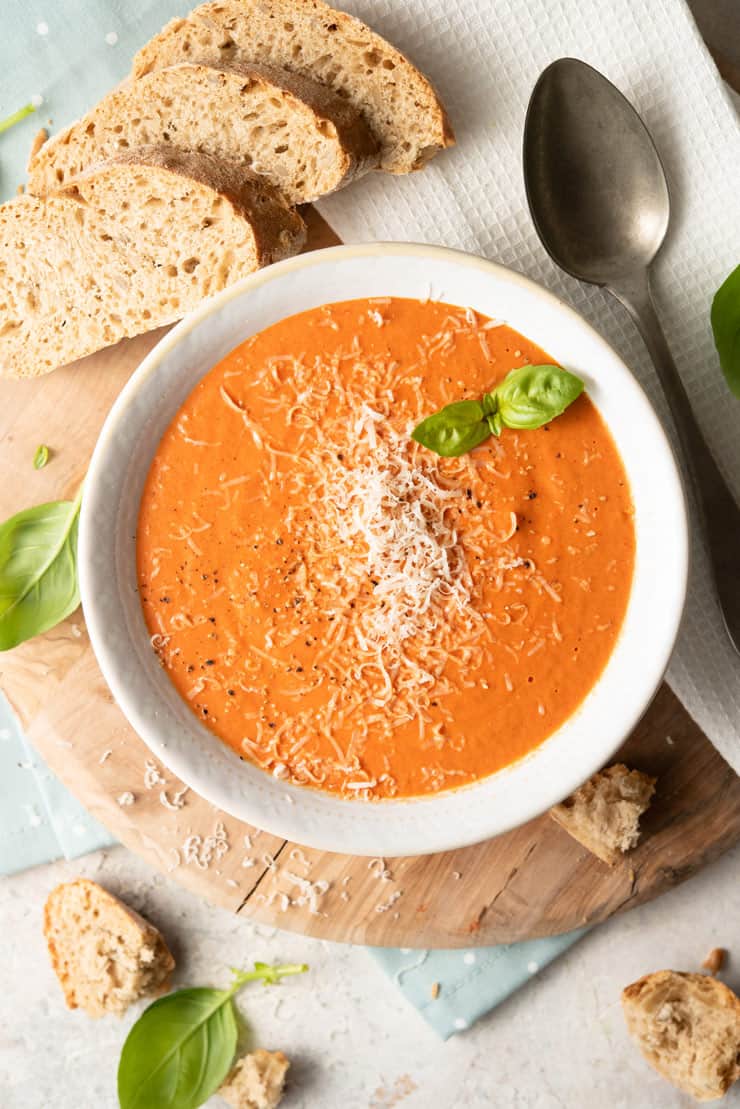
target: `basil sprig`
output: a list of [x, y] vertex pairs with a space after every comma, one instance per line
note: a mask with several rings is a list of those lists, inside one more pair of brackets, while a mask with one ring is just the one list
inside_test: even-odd
[[77, 537], [81, 490], [75, 500], [50, 502], [21, 511], [0, 525], [0, 650], [7, 650], [34, 636], [50, 629], [70, 615], [80, 604], [77, 573]]
[[237, 1045], [238, 1029], [233, 997], [248, 982], [260, 980], [267, 985], [275, 984], [284, 977], [308, 971], [306, 964], [290, 964], [278, 966], [255, 962], [253, 971], [232, 970], [234, 981], [229, 989], [197, 988], [181, 989], [152, 1003], [132, 1027], [123, 1046], [118, 1069], [118, 1096], [121, 1109], [197, 1109], [220, 1087], [232, 1066]]
[[473, 449], [492, 435], [499, 436], [503, 427], [521, 430], [538, 428], [560, 415], [584, 391], [584, 381], [557, 365], [527, 365], [511, 371], [492, 392], [484, 394], [480, 401], [468, 400], [451, 403], [422, 421], [411, 434], [414, 440], [444, 457], [457, 457]]
[[740, 396], [740, 265], [727, 278], [720, 287], [713, 300], [711, 311], [711, 322], [715, 343], [720, 359], [720, 363], [729, 387], [736, 396]]

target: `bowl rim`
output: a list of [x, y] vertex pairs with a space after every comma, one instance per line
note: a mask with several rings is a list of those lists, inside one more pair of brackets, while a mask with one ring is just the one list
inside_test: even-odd
[[[337, 845], [320, 830], [306, 828], [296, 816], [300, 798], [310, 793], [337, 800], [334, 795], [280, 783], [283, 790], [296, 802], [280, 817], [280, 827], [262, 817], [250, 816], [241, 805], [237, 811], [225, 784], [211, 780], [205, 783], [181, 752], [172, 750], [157, 732], [156, 721], [132, 699], [120, 666], [117, 650], [111, 646], [96, 590], [101, 578], [95, 569], [93, 556], [96, 540], [93, 506], [95, 491], [108, 460], [106, 455], [116, 428], [136, 391], [151, 378], [183, 339], [220, 312], [226, 305], [270, 283], [288, 278], [295, 272], [348, 259], [414, 255], [430, 262], [430, 282], [434, 282], [434, 261], [475, 268], [511, 286], [520, 288], [572, 322], [611, 357], [631, 379], [646, 414], [652, 417], [656, 448], [660, 450], [672, 476], [672, 488], [664, 490], [673, 500], [681, 527], [672, 537], [673, 568], [676, 584], [674, 610], [665, 616], [662, 649], [650, 658], [650, 678], [641, 697], [632, 704], [630, 712], [622, 716], [622, 738], [607, 748], [594, 743], [591, 759], [580, 757], [570, 772], [565, 766], [549, 790], [541, 789], [534, 799], [522, 798], [517, 817], [502, 823], [493, 816], [486, 826], [464, 833], [441, 820], [439, 830], [426, 831], [423, 841], [417, 840], [398, 850], [383, 848], [383, 855], [427, 854], [467, 847], [522, 825], [558, 802], [609, 761], [643, 715], [661, 683], [675, 644], [685, 606], [689, 567], [689, 538], [687, 501], [680, 470], [666, 432], [640, 382], [606, 339], [577, 311], [544, 286], [510, 268], [469, 253], [442, 246], [409, 242], [375, 242], [332, 246], [293, 257], [251, 274], [200, 304], [162, 337], [137, 367], [109, 411], [95, 447], [85, 483], [79, 526], [78, 560], [82, 604], [91, 644], [101, 671], [120, 709], [141, 739], [160, 760], [199, 795], [223, 811], [276, 835], [318, 849], [337, 852]], [[549, 738], [515, 763], [470, 785], [416, 798], [405, 798], [368, 803], [339, 798], [339, 805], [386, 811], [390, 808], [427, 807], [442, 799], [483, 788], [485, 783], [533, 758], [579, 713], [579, 708]], [[378, 855], [378, 847], [368, 841], [366, 847], [352, 845], [351, 854]], [[603, 678], [603, 671], [592, 688], [596, 690]], [[212, 741], [222, 742], [209, 731]]]

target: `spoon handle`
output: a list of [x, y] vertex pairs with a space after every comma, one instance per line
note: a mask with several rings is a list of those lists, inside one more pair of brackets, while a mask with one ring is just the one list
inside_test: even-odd
[[690, 476], [703, 526], [719, 604], [727, 631], [735, 649], [740, 653], [740, 509], [711, 453], [693, 413], [690, 402], [672, 356], [654, 305], [647, 271], [642, 271], [632, 279], [610, 286], [610, 290], [628, 310], [642, 336], [653, 362], [673, 417], [685, 467]]

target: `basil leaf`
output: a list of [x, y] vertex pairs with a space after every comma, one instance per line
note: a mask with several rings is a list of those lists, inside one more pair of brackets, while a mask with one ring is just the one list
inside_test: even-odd
[[729, 387], [736, 396], [740, 396], [740, 265], [727, 278], [716, 293], [711, 308], [711, 323], [716, 347], [719, 355], [720, 363]]
[[243, 971], [232, 967], [234, 981], [228, 990], [205, 988], [182, 989], [156, 1001], [148, 1007], [131, 1029], [124, 1044], [118, 1068], [118, 1096], [121, 1109], [196, 1109], [212, 1095], [223, 1082], [232, 1064], [237, 1044], [237, 1022], [232, 998], [247, 982], [262, 981], [266, 986], [278, 983], [282, 978], [307, 972], [307, 964], [272, 965], [255, 961], [253, 971]]
[[413, 431], [412, 437], [415, 441], [445, 457], [456, 457], [468, 452], [488, 438], [490, 433], [483, 404], [473, 399], [451, 403], [421, 422]]
[[495, 392], [498, 403], [498, 415], [502, 424], [512, 429], [536, 429], [558, 416], [583, 392], [584, 384], [582, 380], [559, 366], [551, 365], [526, 365], [510, 372], [497, 388]]
[[62, 501], [48, 503], [22, 511], [0, 525], [0, 650], [7, 650], [30, 638], [51, 628], [71, 614], [80, 603], [77, 576], [77, 534], [81, 492], [74, 502]]
[[121, 1109], [196, 1109], [216, 1091], [225, 1078], [233, 1061], [237, 1042], [237, 1025], [232, 999], [233, 990], [193, 988], [180, 990], [154, 1002], [132, 1027], [124, 1044], [118, 1068], [118, 1096]]
[[44, 444], [40, 444], [35, 451], [33, 462], [34, 468], [37, 470], [43, 469], [49, 461], [50, 453], [49, 447]]

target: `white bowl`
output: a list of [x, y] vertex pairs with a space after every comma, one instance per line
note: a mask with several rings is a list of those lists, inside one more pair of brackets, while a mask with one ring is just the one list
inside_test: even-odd
[[[195, 791], [225, 811], [274, 834], [317, 848], [357, 854], [398, 856], [453, 849], [495, 836], [532, 818], [567, 795], [613, 755], [646, 709], [664, 673], [679, 627], [686, 590], [688, 553], [686, 503], [672, 451], [649, 401], [621, 359], [583, 319], [552, 294], [516, 273], [478, 258], [438, 247], [396, 243], [335, 247], [287, 260], [245, 279], [204, 304], [172, 330], [145, 359], [112, 408], [95, 449], [86, 484], [79, 533], [79, 567], [83, 607], [94, 651], [104, 676], [127, 719], [157, 757]], [[628, 474], [635, 506], [636, 556], [633, 586], [622, 631], [604, 673], [576, 713], [552, 736], [523, 759], [472, 786], [422, 798], [368, 803], [288, 785], [241, 759], [197, 720], [156, 661], [140, 607], [135, 570], [135, 538], [142, 485], [163, 432], [199, 379], [226, 354], [252, 334], [292, 314], [333, 301], [387, 295], [444, 300], [505, 321], [586, 381], [588, 393], [610, 426]]]

